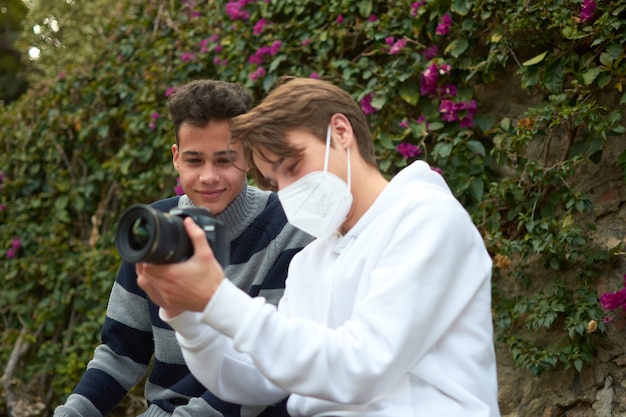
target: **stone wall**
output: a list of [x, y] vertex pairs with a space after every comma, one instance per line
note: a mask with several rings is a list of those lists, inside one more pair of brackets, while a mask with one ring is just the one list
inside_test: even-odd
[[[516, 368], [508, 351], [498, 351], [499, 393], [502, 417], [626, 417], [626, 313], [617, 311], [617, 317], [609, 324], [608, 337], [600, 342], [594, 363], [584, 365], [582, 372], [571, 369], [553, 372], [546, 372], [537, 377], [530, 374], [529, 370]], [[576, 187], [590, 198], [594, 208], [587, 221], [597, 225], [590, 238], [595, 242], [608, 247], [614, 247], [620, 242], [626, 242], [626, 188], [623, 169], [616, 165], [617, 157], [626, 150], [626, 137], [611, 137], [605, 146], [601, 161], [597, 164], [583, 165], [576, 178]], [[479, 91], [479, 105], [497, 120], [507, 116], [514, 120], [537, 101], [537, 97], [531, 97], [519, 88], [518, 79], [503, 79], [495, 85], [490, 85], [488, 90]], [[598, 294], [615, 291], [621, 287], [626, 269], [626, 259], [621, 259], [617, 268], [603, 272], [598, 283]]]

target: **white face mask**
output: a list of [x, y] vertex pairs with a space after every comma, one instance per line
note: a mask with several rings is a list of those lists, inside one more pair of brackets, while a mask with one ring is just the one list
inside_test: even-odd
[[292, 225], [317, 238], [322, 239], [329, 236], [338, 229], [345, 220], [352, 204], [353, 198], [350, 192], [351, 174], [349, 149], [347, 149], [347, 184], [338, 177], [328, 171], [328, 164], [330, 148], [331, 130], [329, 125], [327, 133], [324, 166], [324, 170], [311, 172], [278, 192], [278, 196], [287, 218]]

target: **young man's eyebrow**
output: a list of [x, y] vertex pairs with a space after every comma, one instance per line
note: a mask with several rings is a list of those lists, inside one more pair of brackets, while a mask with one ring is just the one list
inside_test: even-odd
[[236, 154], [238, 153], [237, 151], [230, 149], [226, 149], [228, 150], [224, 150], [216, 152], [213, 153], [213, 156], [220, 156]]
[[[224, 150], [218, 151], [213, 153], [213, 156], [220, 156], [236, 154], [238, 153], [237, 151], [228, 149], [230, 150]], [[203, 156], [204, 154], [203, 152], [199, 151], [189, 150], [187, 150], [182, 152], [183, 155], [199, 156]]]

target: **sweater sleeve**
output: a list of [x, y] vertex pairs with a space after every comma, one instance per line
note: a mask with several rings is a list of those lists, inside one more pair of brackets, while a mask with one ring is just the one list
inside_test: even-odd
[[[346, 404], [359, 404], [369, 401], [411, 370], [463, 313], [477, 292], [485, 289], [490, 274], [491, 262], [475, 229], [464, 211], [455, 205], [434, 203], [412, 208], [397, 220], [393, 229], [386, 223], [390, 238], [376, 255], [378, 260], [360, 279], [368, 282], [366, 293], [356, 301], [349, 319], [335, 328], [300, 317], [295, 317], [276, 310], [258, 299], [252, 299], [227, 281], [223, 282], [199, 319], [204, 325], [202, 333], [188, 337], [182, 331], [180, 341], [186, 360], [195, 376], [211, 389], [235, 401], [249, 401], [281, 390], [309, 397]], [[295, 257], [290, 270], [290, 277], [299, 272], [315, 279], [310, 271], [318, 261], [309, 255], [311, 264], [299, 264], [299, 257]], [[201, 365], [212, 356], [218, 343], [224, 358], [221, 365], [209, 371]], [[464, 343], [474, 343], [471, 334]], [[484, 332], [488, 334], [490, 327], [486, 322]], [[429, 237], [416, 240], [416, 235]]]
[[115, 408], [128, 392], [146, 373], [153, 351], [152, 334], [147, 300], [144, 293], [136, 286], [136, 276], [133, 265], [123, 262], [111, 292], [108, 304], [105, 321], [102, 331], [102, 343], [95, 349], [93, 358], [88, 364], [85, 373], [64, 405], [57, 407], [54, 416], [105, 416]]

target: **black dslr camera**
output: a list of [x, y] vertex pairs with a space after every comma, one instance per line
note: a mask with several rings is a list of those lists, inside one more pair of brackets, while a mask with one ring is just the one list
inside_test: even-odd
[[124, 260], [131, 263], [141, 262], [165, 264], [183, 261], [193, 255], [193, 245], [184, 228], [183, 221], [184, 217], [191, 217], [205, 232], [209, 244], [212, 249], [217, 260], [224, 269], [229, 262], [229, 243], [227, 239], [223, 224], [212, 215], [208, 209], [201, 207], [175, 208], [166, 213], [144, 204], [136, 204], [129, 207], [123, 214], [117, 226], [115, 240], [118, 251]]

